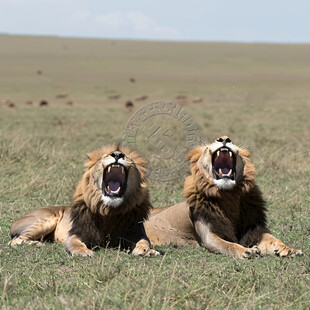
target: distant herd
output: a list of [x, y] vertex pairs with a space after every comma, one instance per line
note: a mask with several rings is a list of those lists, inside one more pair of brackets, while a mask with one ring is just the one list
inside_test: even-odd
[[[185, 105], [190, 102], [195, 103], [199, 103], [203, 102], [203, 98], [199, 96], [195, 97], [191, 99], [186, 96], [188, 95], [182, 94], [177, 94], [174, 99], [175, 103], [181, 105]], [[144, 94], [145, 95], [139, 95], [134, 98], [134, 100], [126, 100], [124, 104], [125, 112], [129, 113], [133, 111], [134, 105], [133, 101], [137, 102], [141, 102], [149, 99], [149, 96]], [[6, 106], [10, 108], [15, 108], [16, 104], [12, 101], [8, 99], [2, 99], [0, 102], [0, 106]], [[108, 95], [107, 99], [111, 101], [117, 100], [121, 99], [122, 95], [115, 93]], [[47, 99], [43, 99], [38, 102], [38, 106], [45, 107], [49, 105], [49, 101]], [[55, 96], [56, 99], [64, 99], [70, 96], [66, 93], [60, 93]], [[73, 106], [73, 100], [66, 100], [63, 104], [67, 106]], [[30, 100], [26, 100], [25, 105], [29, 106], [33, 106], [34, 102]]]

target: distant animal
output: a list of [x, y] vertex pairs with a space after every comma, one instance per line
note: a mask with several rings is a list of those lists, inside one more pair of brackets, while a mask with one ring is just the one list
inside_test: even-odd
[[141, 96], [137, 96], [135, 99], [135, 101], [144, 101], [148, 99], [148, 96], [146, 95], [139, 95]]
[[9, 102], [7, 103], [8, 107], [13, 108], [15, 108], [15, 104], [13, 102]]
[[194, 97], [192, 101], [194, 103], [199, 103], [203, 102], [203, 98], [201, 97]]
[[134, 105], [132, 101], [128, 100], [127, 102], [126, 100], [125, 107], [125, 111], [128, 113], [132, 111], [134, 107]]
[[43, 73], [41, 70], [37, 70], [37, 74], [40, 75], [44, 74]]
[[72, 106], [73, 105], [73, 101], [70, 100], [65, 103], [67, 106]]
[[116, 100], [120, 98], [122, 96], [118, 94], [110, 94], [108, 97], [109, 100]]
[[179, 94], [175, 96], [175, 99], [179, 100], [183, 100], [187, 99], [187, 96], [184, 94]]
[[250, 152], [244, 148], [240, 148], [236, 145], [226, 136], [222, 136], [213, 143], [195, 148], [187, 154], [190, 161], [190, 174], [186, 179], [184, 187], [184, 193], [186, 201], [173, 206], [155, 209], [154, 208], [149, 219], [145, 224], [146, 232], [153, 244], [163, 244], [167, 243], [182, 244], [201, 244], [211, 252], [220, 253], [233, 256], [237, 258], [253, 258], [261, 255], [272, 254], [282, 257], [293, 257], [297, 255], [302, 255], [302, 251], [289, 248], [281, 241], [273, 236], [267, 227], [266, 220], [266, 203], [261, 192], [255, 182], [255, 169], [250, 160]]
[[61, 98], [65, 98], [69, 95], [66, 93], [60, 93], [56, 95], [56, 98], [60, 99]]
[[39, 104], [39, 106], [42, 106], [40, 107], [44, 106], [48, 106], [48, 101], [46, 100], [41, 100]]
[[30, 244], [47, 240], [64, 244], [66, 251], [72, 255], [93, 256], [94, 250], [100, 247], [120, 248], [126, 250], [131, 250], [133, 255], [145, 256], [160, 254], [153, 249], [145, 232], [143, 222], [148, 216], [151, 206], [146, 179], [146, 160], [137, 153], [125, 147], [117, 145], [109, 145], [88, 154], [89, 161], [85, 165], [87, 169], [77, 186], [71, 206], [45, 207], [36, 210], [13, 222], [10, 232], [12, 238], [10, 245]]
[[132, 77], [128, 80], [132, 83], [135, 83], [136, 82], [135, 78]]

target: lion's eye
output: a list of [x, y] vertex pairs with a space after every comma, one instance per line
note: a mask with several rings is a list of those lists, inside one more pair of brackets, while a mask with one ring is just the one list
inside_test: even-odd
[[218, 142], [222, 142], [225, 141], [221, 138], [218, 138], [217, 140]]

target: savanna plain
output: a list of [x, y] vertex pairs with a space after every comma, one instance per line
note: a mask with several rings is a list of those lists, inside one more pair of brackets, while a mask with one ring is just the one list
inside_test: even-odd
[[[310, 45], [284, 45], [215, 43], [147, 42], [10, 36], [0, 35], [0, 305], [1, 309], [310, 309], [310, 261], [309, 256], [310, 234], [310, 121]], [[8, 246], [10, 224], [17, 218], [32, 210], [48, 205], [69, 205], [74, 189], [84, 170], [83, 165], [87, 158], [86, 153], [111, 142], [121, 142], [126, 124], [131, 115], [146, 103], [157, 101], [176, 101], [175, 96], [184, 95], [180, 103], [195, 121], [204, 140], [210, 142], [221, 135], [228, 135], [236, 144], [245, 146], [252, 151], [257, 173], [257, 181], [268, 203], [268, 225], [274, 235], [293, 248], [301, 249], [306, 255], [290, 259], [281, 259], [273, 255], [251, 260], [238, 260], [222, 255], [211, 254], [202, 248], [166, 246], [156, 247], [162, 256], [147, 258], [137, 258], [116, 249], [100, 249], [92, 259], [68, 256], [62, 245], [47, 243], [42, 246], [22, 246], [15, 248]], [[180, 178], [164, 182], [160, 180], [149, 180], [151, 200], [155, 208], [183, 201], [182, 190], [186, 172]], [[130, 99], [135, 106], [131, 112], [125, 111], [125, 103]], [[135, 101], [136, 96], [148, 95], [144, 101]], [[42, 99], [48, 100], [48, 106], [38, 106]], [[193, 97], [202, 97], [202, 101], [193, 104]], [[117, 99], [108, 99], [112, 94], [118, 94]]]

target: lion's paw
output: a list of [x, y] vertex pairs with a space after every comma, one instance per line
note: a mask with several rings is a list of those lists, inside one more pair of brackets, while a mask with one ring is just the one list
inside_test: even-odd
[[154, 249], [148, 249], [150, 250], [146, 252], [143, 256], [144, 257], [156, 256], [160, 256], [160, 253]]
[[261, 252], [260, 250], [257, 246], [253, 246], [255, 247], [247, 248], [246, 249], [242, 254], [242, 258], [246, 259], [250, 259], [259, 257], [261, 256]]
[[80, 250], [72, 252], [71, 253], [72, 256], [76, 256], [89, 257], [93, 257], [94, 255], [94, 251], [88, 249], [88, 248], [86, 249]]
[[153, 256], [157, 256], [161, 254], [155, 250], [151, 248], [149, 242], [145, 240], [140, 240], [136, 245], [136, 246], [132, 252], [133, 255], [137, 256], [148, 257]]
[[7, 244], [10, 246], [14, 247], [26, 244], [29, 245], [34, 245], [38, 247], [41, 247], [43, 245], [40, 241], [25, 239], [27, 238], [18, 237], [13, 239]]
[[147, 249], [145, 248], [141, 249], [143, 248], [138, 248], [136, 247], [132, 252], [133, 255], [137, 256], [146, 257], [155, 256], [159, 256], [160, 254], [159, 252], [153, 249], [149, 248]]
[[285, 247], [281, 249], [276, 249], [274, 252], [277, 256], [285, 258], [285, 257], [292, 258], [296, 256], [300, 256], [304, 254], [302, 252], [301, 250], [297, 250], [287, 247]]

